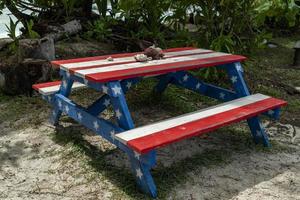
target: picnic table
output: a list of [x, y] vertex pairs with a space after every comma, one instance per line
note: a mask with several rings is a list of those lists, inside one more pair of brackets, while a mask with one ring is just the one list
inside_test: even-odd
[[[34, 85], [33, 88], [40, 92], [45, 100], [52, 104], [53, 108], [50, 120], [52, 124], [57, 125], [61, 114], [64, 113], [78, 122], [101, 136], [128, 154], [137, 183], [142, 191], [153, 197], [157, 197], [156, 187], [150, 171], [156, 162], [156, 149], [163, 146], [194, 136], [200, 135], [239, 121], [247, 120], [251, 132], [255, 142], [269, 147], [270, 143], [258, 116], [262, 114], [274, 119], [278, 119], [281, 107], [288, 104], [284, 101], [261, 94], [250, 94], [243, 76], [244, 72], [241, 63], [247, 58], [243, 56], [224, 53], [203, 49], [186, 47], [184, 48], [175, 48], [164, 50], [164, 59], [141, 62], [136, 62], [133, 56], [138, 53], [129, 53], [56, 61], [52, 61], [53, 67], [59, 67], [62, 80]], [[223, 103], [206, 109], [136, 128], [126, 101], [125, 95], [130, 88], [147, 77], [154, 77], [159, 79], [154, 91], [159, 94], [163, 92], [169, 84], [188, 89], [200, 94], [222, 101]], [[205, 83], [194, 76], [187, 70], [214, 67], [225, 69], [232, 84], [232, 89], [225, 89], [212, 84]], [[89, 87], [104, 94], [88, 107], [84, 108], [69, 99], [70, 91], [84, 87]], [[109, 106], [113, 108], [117, 122], [113, 123], [98, 116]], [[110, 57], [114, 59], [106, 59]]]

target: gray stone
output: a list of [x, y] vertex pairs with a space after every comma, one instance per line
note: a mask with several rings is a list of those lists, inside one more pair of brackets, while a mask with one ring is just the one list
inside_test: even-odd
[[4, 49], [6, 47], [13, 42], [13, 39], [9, 38], [1, 38], [0, 41], [0, 50]]
[[27, 58], [40, 59], [51, 61], [55, 59], [55, 50], [54, 41], [52, 38], [44, 37], [46, 38], [38, 39], [24, 39], [19, 41], [19, 48], [18, 52], [19, 62], [23, 62], [22, 61]]
[[296, 49], [300, 49], [300, 41], [297, 41], [294, 47]]

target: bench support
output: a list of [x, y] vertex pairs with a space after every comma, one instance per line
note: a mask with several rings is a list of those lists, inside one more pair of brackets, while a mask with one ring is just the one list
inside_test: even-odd
[[[234, 91], [226, 89], [213, 85], [205, 83], [199, 80], [191, 74], [185, 71], [178, 72], [162, 76], [159, 77], [159, 82], [154, 91], [162, 93], [170, 83], [174, 84], [178, 86], [183, 87], [203, 95], [222, 101], [230, 101], [242, 97], [251, 95], [243, 76], [243, 69], [240, 63], [235, 63], [222, 66], [226, 69], [229, 78], [233, 86]], [[268, 138], [262, 125], [258, 117], [257, 116], [247, 120], [250, 129], [256, 144], [263, 143], [264, 146], [269, 147], [270, 143]], [[279, 118], [280, 108], [277, 108], [264, 114], [272, 118], [277, 119]]]
[[[51, 114], [50, 119], [50, 123], [54, 125], [57, 125], [59, 121], [59, 119], [62, 113], [63, 106], [61, 100], [60, 100], [56, 98], [53, 100], [52, 100], [54, 103], [54, 107]], [[65, 74], [63, 76], [62, 83], [60, 87], [60, 89], [58, 93], [66, 97], [67, 97], [70, 95], [71, 91], [74, 81], [73, 79], [69, 79], [71, 78]]]
[[[141, 191], [149, 195], [154, 198], [157, 197], [157, 190], [153, 179], [150, 171], [152, 167], [156, 164], [156, 152], [154, 151], [149, 152], [151, 153], [141, 155], [135, 152], [134, 156], [130, 155], [128, 156], [131, 164], [132, 173], [134, 174], [137, 183]], [[142, 158], [140, 157], [148, 158], [146, 159], [150, 161], [150, 163], [143, 163], [140, 159]]]
[[[249, 96], [250, 94], [249, 90], [245, 81], [243, 77], [243, 73], [244, 73], [243, 69], [240, 63], [232, 63], [234, 64], [229, 64], [224, 66], [227, 72], [229, 78], [232, 84], [234, 89], [239, 97]], [[255, 143], [259, 143], [262, 142], [265, 147], [269, 147], [271, 146], [267, 135], [258, 117], [257, 116], [247, 120], [250, 129], [254, 139]]]

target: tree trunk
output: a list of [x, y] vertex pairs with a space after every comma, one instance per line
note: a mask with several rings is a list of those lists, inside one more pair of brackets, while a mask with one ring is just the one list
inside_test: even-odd
[[92, 12], [93, 0], [86, 0], [88, 1], [84, 1], [82, 9], [84, 13], [84, 16], [89, 19], [90, 17], [91, 19]]

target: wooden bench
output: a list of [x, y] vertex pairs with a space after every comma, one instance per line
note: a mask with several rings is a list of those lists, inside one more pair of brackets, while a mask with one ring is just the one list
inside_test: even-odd
[[[32, 86], [36, 91], [45, 96], [52, 95], [58, 92], [60, 88], [62, 81], [52, 81], [54, 82], [49, 82], [45, 83], [35, 84]], [[83, 84], [78, 82], [75, 82], [72, 87], [72, 89], [77, 89], [86, 87], [87, 86]]]
[[256, 116], [270, 110], [286, 105], [286, 102], [275, 98], [260, 94], [253, 95], [241, 98], [199, 111], [187, 114], [160, 122], [133, 129], [116, 135], [115, 138], [131, 148], [135, 151], [141, 154], [149, 152], [150, 150], [194, 136], [202, 134], [230, 124]]

